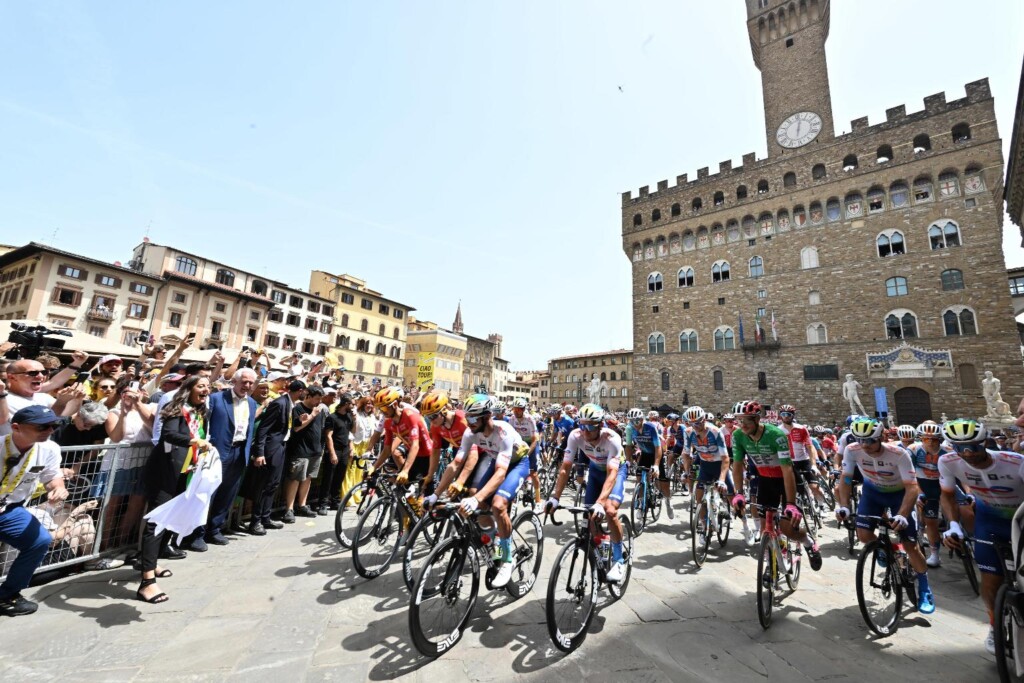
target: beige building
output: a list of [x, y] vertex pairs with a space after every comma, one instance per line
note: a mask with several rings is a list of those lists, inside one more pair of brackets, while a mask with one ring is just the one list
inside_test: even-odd
[[668, 180], [622, 195], [622, 248], [633, 265], [633, 326], [637, 394], [645, 405], [693, 403], [720, 413], [738, 400], [758, 398], [765, 405], [795, 403], [808, 423], [837, 420], [850, 411], [840, 392], [844, 375], [851, 374], [864, 386], [859, 397], [867, 410], [894, 413], [898, 422], [915, 424], [931, 417], [985, 414], [979, 376], [989, 370], [1002, 380], [1003, 396], [1024, 395], [1024, 376], [1001, 243], [1003, 157], [988, 80], [966, 84], [966, 97], [948, 100], [944, 92], [925, 97], [923, 109], [909, 114], [904, 104], [887, 109], [885, 121], [871, 125], [866, 117], [852, 120], [849, 133], [834, 135], [825, 47], [830, 21], [829, 0], [788, 3], [777, 0], [747, 0], [749, 42], [762, 78], [768, 158], [745, 154], [740, 167], [723, 161], [715, 174], [701, 167], [693, 180], [682, 174], [670, 188]]
[[51, 327], [86, 333], [118, 344], [133, 345], [139, 332], [151, 329], [158, 296], [167, 283], [161, 278], [133, 271], [116, 263], [112, 264], [62, 251], [42, 244], [33, 242], [0, 255], [0, 320], [34, 320]]
[[464, 360], [468, 343], [465, 337], [440, 328], [433, 322], [416, 320], [413, 316], [408, 319], [408, 328], [406, 340], [406, 355], [403, 374], [404, 382], [407, 387], [417, 387], [421, 392], [434, 388], [445, 390], [453, 399], [462, 397], [461, 387]]
[[256, 275], [233, 266], [172, 247], [145, 241], [136, 247], [129, 265], [132, 269], [166, 279], [167, 285], [157, 298], [153, 332], [159, 338], [168, 339], [179, 338], [189, 331], [197, 331], [197, 344], [202, 348], [218, 347], [236, 350], [246, 346], [265, 349], [272, 358], [280, 358], [296, 351], [313, 356], [323, 356], [331, 345], [333, 326], [333, 302], [269, 278]]
[[633, 392], [633, 351], [626, 349], [617, 349], [612, 351], [560, 357], [549, 361], [551, 403], [570, 403], [578, 406], [589, 402], [588, 390], [595, 378], [601, 390], [601, 404], [607, 409], [618, 412], [622, 412], [637, 405]]
[[541, 371], [527, 371], [516, 373], [516, 377], [517, 381], [523, 382], [529, 387], [530, 393], [529, 399], [531, 404], [539, 408], [543, 408], [551, 404], [550, 391], [550, 374], [545, 370]]
[[406, 356], [406, 318], [415, 308], [386, 298], [380, 293], [368, 288], [364, 281], [347, 274], [335, 275], [315, 269], [310, 275], [309, 291], [332, 302], [334, 306], [334, 338], [332, 343], [340, 363], [349, 372], [368, 380], [379, 379], [383, 382], [401, 382], [403, 377], [402, 364]]

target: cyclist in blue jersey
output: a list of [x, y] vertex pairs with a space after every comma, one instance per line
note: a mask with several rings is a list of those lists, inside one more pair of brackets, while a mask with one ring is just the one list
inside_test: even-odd
[[657, 467], [659, 472], [657, 484], [663, 495], [663, 501], [669, 519], [673, 519], [674, 515], [669, 498], [670, 492], [665, 470], [663, 455], [663, 443], [656, 424], [644, 419], [642, 411], [638, 408], [633, 408], [626, 414], [629, 424], [625, 444], [625, 450], [631, 461], [640, 467], [653, 468]]

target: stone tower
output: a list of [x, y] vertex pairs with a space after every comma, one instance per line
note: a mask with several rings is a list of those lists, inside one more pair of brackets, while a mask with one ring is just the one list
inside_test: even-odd
[[805, 146], [830, 142], [834, 136], [834, 129], [825, 48], [829, 30], [829, 0], [746, 0], [748, 16], [747, 25], [755, 64], [761, 72], [768, 156], [775, 157]]
[[463, 334], [464, 328], [462, 319], [461, 308], [461, 301], [459, 301], [454, 321], [452, 325], [452, 331], [457, 334]]

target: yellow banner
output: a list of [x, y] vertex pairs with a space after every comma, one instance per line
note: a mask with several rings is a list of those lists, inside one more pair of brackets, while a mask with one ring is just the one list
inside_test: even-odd
[[432, 351], [418, 354], [417, 387], [422, 391], [427, 390], [434, 381], [434, 361], [436, 354]]

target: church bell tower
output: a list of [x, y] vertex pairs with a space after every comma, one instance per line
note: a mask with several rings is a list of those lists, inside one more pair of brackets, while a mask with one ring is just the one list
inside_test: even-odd
[[747, 0], [748, 29], [754, 61], [761, 72], [768, 154], [770, 158], [813, 144], [831, 140], [834, 136], [834, 129], [825, 48], [829, 30], [830, 0]]

